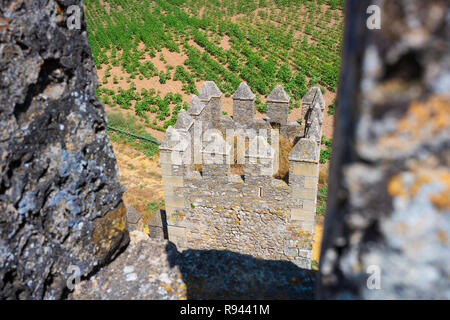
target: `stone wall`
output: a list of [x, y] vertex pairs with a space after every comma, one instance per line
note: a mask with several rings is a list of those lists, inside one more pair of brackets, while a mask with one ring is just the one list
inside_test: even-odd
[[[254, 119], [254, 95], [246, 83], [241, 83], [233, 97], [234, 109], [233, 118], [223, 116], [217, 109], [220, 104], [220, 91], [214, 83], [208, 81], [203, 84], [199, 100], [195, 95], [187, 112], [180, 112], [175, 128], [169, 127], [160, 148], [160, 155], [166, 208], [165, 214], [168, 236], [180, 249], [223, 249], [244, 253], [263, 258], [289, 260], [304, 268], [311, 268], [312, 235], [314, 231], [319, 162], [320, 139], [316, 135], [321, 133], [323, 98], [318, 88], [312, 88], [308, 94], [311, 98], [308, 104], [304, 128], [295, 122], [288, 122], [289, 98], [281, 86], [277, 86], [268, 97], [271, 119]], [[298, 141], [289, 155], [289, 178], [287, 182], [274, 178], [274, 165], [279, 161], [277, 151], [280, 134], [292, 141]], [[234, 156], [233, 137], [228, 137], [226, 129], [234, 129], [249, 135], [241, 139], [257, 142], [258, 149], [253, 150], [251, 146], [240, 145], [240, 150], [246, 152], [242, 156], [245, 160], [241, 174], [233, 174], [230, 165]], [[209, 123], [202, 122], [200, 133], [205, 134], [205, 128], [216, 129], [216, 137], [210, 141], [200, 135], [204, 144], [200, 152], [194, 143], [182, 143], [182, 139], [191, 136], [198, 137], [194, 132], [201, 119], [212, 119]], [[149, 223], [152, 228], [163, 228], [164, 221], [154, 217]], [[191, 163], [177, 162], [176, 158], [185, 160], [200, 159], [201, 170]], [[247, 129], [267, 129], [266, 137], [258, 137], [259, 131], [248, 133]], [[263, 155], [261, 146], [270, 152]]]
[[69, 266], [78, 266], [82, 276], [86, 276], [106, 263], [115, 253], [117, 248], [127, 241], [126, 224], [126, 211], [121, 201], [124, 188], [119, 184], [116, 162], [106, 131], [104, 107], [94, 95], [97, 81], [84, 19], [79, 30], [68, 30], [66, 9], [70, 5], [82, 6], [81, 1], [2, 1], [0, 5], [0, 65], [2, 69], [0, 80], [0, 299], [55, 299], [64, 297], [67, 292], [66, 279], [70, 275]]

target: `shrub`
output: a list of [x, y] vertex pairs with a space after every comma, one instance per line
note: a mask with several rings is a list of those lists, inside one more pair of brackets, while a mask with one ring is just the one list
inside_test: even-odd
[[325, 216], [326, 210], [327, 189], [327, 184], [324, 184], [318, 188], [317, 201], [317, 205], [316, 214], [318, 214], [324, 216]]
[[323, 164], [330, 159], [331, 154], [332, 150], [332, 138], [328, 139], [323, 136], [322, 135], [321, 141], [322, 145], [325, 145], [325, 150], [320, 150], [320, 163]]
[[334, 111], [334, 106], [331, 105], [329, 106], [327, 111], [328, 115], [334, 115], [335, 109]]
[[267, 104], [261, 104], [256, 106], [257, 110], [261, 113], [266, 113], [267, 111]]

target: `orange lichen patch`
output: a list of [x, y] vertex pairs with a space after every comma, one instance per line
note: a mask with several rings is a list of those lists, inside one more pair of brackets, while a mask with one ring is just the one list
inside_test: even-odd
[[404, 117], [398, 121], [396, 131], [382, 136], [379, 140], [380, 145], [386, 148], [394, 148], [398, 150], [402, 150], [410, 148], [410, 143], [413, 143], [427, 140], [431, 138], [441, 131], [450, 128], [450, 98], [447, 96], [433, 96], [423, 102], [412, 101], [409, 106], [407, 111]]
[[445, 186], [444, 190], [436, 194], [430, 195], [429, 198], [432, 203], [439, 209], [442, 210], [446, 209], [450, 209], [450, 196], [449, 198], [450, 192], [450, 172], [445, 172], [440, 175], [440, 179], [439, 179]]
[[402, 176], [401, 174], [398, 174], [389, 180], [387, 188], [389, 195], [394, 196], [407, 197], [407, 192], [405, 191], [406, 187], [403, 183]]
[[401, 234], [402, 234], [406, 233], [408, 229], [406, 224], [401, 222], [396, 225], [396, 231]]
[[436, 131], [444, 128], [450, 126], [450, 101], [442, 97], [437, 96], [433, 96], [428, 100], [424, 103], [413, 102], [411, 103], [408, 111], [409, 115], [408, 117], [400, 120], [397, 127], [401, 130], [411, 130], [416, 128], [413, 126], [420, 126], [421, 123], [434, 122], [433, 126]]
[[422, 186], [431, 182], [432, 181], [432, 177], [430, 176], [430, 172], [418, 172], [416, 176], [416, 178], [410, 188], [409, 192], [411, 196], [415, 197]]
[[423, 186], [430, 183], [437, 182], [444, 185], [443, 190], [435, 194], [429, 195], [430, 200], [437, 208], [441, 210], [450, 208], [450, 199], [448, 196], [450, 193], [450, 172], [445, 169], [429, 169], [415, 168], [408, 172], [413, 175], [413, 182], [407, 185], [404, 182], [402, 174], [398, 174], [389, 180], [387, 187], [388, 192], [391, 196], [407, 198], [411, 199], [416, 196], [422, 187]]
[[437, 236], [439, 240], [442, 244], [448, 244], [448, 237], [446, 232], [442, 230], [438, 230], [437, 232]]
[[122, 236], [122, 234], [126, 227], [126, 210], [125, 206], [122, 201], [117, 208], [109, 212], [104, 216], [95, 220], [94, 223], [93, 241], [96, 246], [95, 247], [96, 253], [104, 252], [104, 256], [111, 249], [113, 242], [117, 244]]

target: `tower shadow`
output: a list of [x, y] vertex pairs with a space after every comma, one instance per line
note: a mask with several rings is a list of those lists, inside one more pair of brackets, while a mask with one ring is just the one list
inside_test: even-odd
[[196, 300], [211, 299], [256, 299], [260, 300], [269, 299], [314, 299], [314, 293], [316, 277], [316, 271], [303, 269], [288, 261], [259, 259], [246, 254], [242, 254], [226, 250], [198, 250], [190, 249], [179, 252], [173, 243], [169, 242], [166, 247], [170, 265], [172, 267], [178, 266], [182, 274], [184, 282], [187, 287], [187, 298]]

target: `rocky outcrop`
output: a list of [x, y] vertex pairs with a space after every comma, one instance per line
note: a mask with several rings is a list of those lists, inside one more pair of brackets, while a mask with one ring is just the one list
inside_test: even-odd
[[152, 239], [146, 234], [137, 230], [130, 232], [130, 242], [126, 250], [121, 254], [110, 264], [102, 269], [87, 281], [82, 281], [68, 297], [73, 300], [84, 299], [109, 300], [125, 299], [156, 300], [174, 300], [187, 298], [187, 289], [182, 277], [179, 268], [169, 263], [174, 259], [177, 254], [176, 248], [167, 241], [160, 239]]
[[450, 299], [450, 275], [448, 265], [450, 258], [450, 204], [449, 200], [450, 188], [450, 32], [450, 10], [448, 1], [380, 1], [381, 30], [371, 30], [366, 27], [367, 9], [374, 1], [347, 1], [342, 71], [337, 102], [337, 108], [327, 214], [324, 232], [320, 271], [321, 281], [319, 298], [391, 299], [432, 298]]
[[71, 266], [78, 267], [85, 277], [107, 262], [120, 246], [127, 241], [126, 222], [126, 211], [121, 201], [124, 188], [120, 185], [115, 158], [106, 133], [105, 114], [104, 108], [94, 95], [97, 81], [84, 21], [80, 30], [67, 28], [67, 8], [71, 5], [81, 6], [81, 0], [47, 1], [1, 1], [0, 10], [0, 233], [0, 299], [39, 299], [43, 298], [52, 299], [64, 297], [66, 293], [66, 280]]

